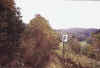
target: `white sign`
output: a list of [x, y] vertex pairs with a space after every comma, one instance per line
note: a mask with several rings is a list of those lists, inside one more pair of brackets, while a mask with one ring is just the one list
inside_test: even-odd
[[68, 35], [66, 34], [65, 33], [62, 37], [62, 42], [67, 42], [68, 40]]

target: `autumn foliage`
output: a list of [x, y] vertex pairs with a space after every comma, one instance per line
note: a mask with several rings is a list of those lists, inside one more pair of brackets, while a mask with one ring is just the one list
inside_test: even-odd
[[31, 66], [35, 68], [45, 68], [45, 65], [47, 65], [50, 57], [50, 53], [51, 53], [53, 49], [57, 49], [58, 43], [59, 41], [56, 34], [51, 28], [48, 23], [49, 22], [42, 17], [40, 16], [38, 17], [37, 15], [35, 18], [31, 20], [29, 24], [25, 30], [23, 34], [22, 42], [22, 46], [23, 46], [25, 51], [24, 54], [25, 64]]
[[8, 9], [13, 10], [15, 8], [15, 4], [14, 0], [0, 0], [0, 8], [10, 8]]
[[[0, 3], [0, 64], [5, 65], [9, 63], [15, 56], [18, 51], [20, 42], [19, 43], [20, 35], [22, 32], [24, 28], [22, 22], [21, 18], [20, 20], [20, 15], [18, 14], [19, 10], [18, 12], [17, 10], [14, 6], [14, 1], [12, 0], [1, 0]], [[15, 8], [13, 12], [12, 8]]]
[[[94, 49], [100, 49], [100, 33], [93, 34], [91, 40], [92, 38], [92, 44], [90, 44], [89, 47], [87, 47], [87, 51], [85, 56], [85, 54], [80, 54], [80, 52], [82, 49], [81, 43], [75, 38], [70, 39], [72, 40], [68, 40], [68, 43], [65, 43], [65, 50], [63, 49], [61, 44], [59, 43], [62, 43], [58, 35], [50, 26], [48, 22], [45, 18], [38, 14], [38, 15], [29, 22], [29, 24], [23, 24], [20, 14], [20, 13], [19, 9], [15, 7], [15, 3], [14, 0], [1, 0], [0, 3], [0, 66], [8, 66], [14, 68], [14, 67], [21, 68], [90, 68], [93, 66], [89, 66], [88, 62], [86, 62], [86, 60], [89, 61], [92, 55], [90, 54], [95, 54], [96, 58], [95, 61], [100, 60], [98, 55], [100, 52], [100, 51], [98, 51], [94, 52]], [[65, 54], [63, 54], [63, 52], [61, 51], [65, 51]], [[86, 56], [87, 54], [91, 55], [90, 56]], [[93, 55], [92, 56], [93, 60], [94, 59]], [[94, 45], [92, 46], [90, 46], [90, 45]], [[63, 55], [64, 55], [66, 56], [64, 57]], [[83, 60], [85, 61], [80, 61]], [[94, 63], [93, 61], [92, 63]], [[86, 65], [87, 63], [87, 67]], [[78, 59], [80, 60], [77, 60]], [[92, 62], [92, 59], [91, 60]]]

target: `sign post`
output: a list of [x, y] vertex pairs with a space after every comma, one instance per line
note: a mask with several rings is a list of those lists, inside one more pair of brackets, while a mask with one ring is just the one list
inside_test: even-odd
[[62, 37], [63, 49], [63, 56], [64, 62], [64, 67], [66, 68], [66, 64], [65, 63], [66, 63], [65, 58], [65, 45], [64, 45], [67, 41], [68, 43], [68, 35], [67, 34], [63, 34]]

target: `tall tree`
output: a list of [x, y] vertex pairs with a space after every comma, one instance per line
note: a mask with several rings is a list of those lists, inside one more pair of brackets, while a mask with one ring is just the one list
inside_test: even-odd
[[13, 57], [14, 59], [14, 56], [18, 50], [20, 42], [19, 41], [21, 32], [22, 32], [24, 28], [23, 25], [22, 21], [19, 14], [20, 14], [19, 11], [15, 6], [14, 0], [1, 0], [0, 3], [0, 64], [7, 64]]
[[45, 18], [41, 16], [36, 16], [35, 18], [31, 20], [29, 24], [25, 30], [23, 39], [23, 43], [22, 45], [24, 46], [25, 50], [24, 54], [25, 64], [33, 67], [34, 68], [46, 68], [44, 67], [48, 64], [50, 57], [50, 55], [53, 49], [56, 49], [58, 44], [59, 44], [58, 41], [59, 43], [57, 35], [49, 25], [47, 20], [45, 20]]

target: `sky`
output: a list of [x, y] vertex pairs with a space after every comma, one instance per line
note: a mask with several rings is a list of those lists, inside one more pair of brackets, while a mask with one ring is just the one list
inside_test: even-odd
[[21, 8], [21, 13], [23, 17], [22, 18], [25, 23], [29, 23], [31, 19], [35, 17], [36, 14], [41, 14], [41, 16], [45, 17], [49, 22], [50, 26], [55, 29], [59, 29], [72, 28], [77, 28], [75, 27], [80, 28], [100, 28], [100, 1], [76, 1], [60, 0], [16, 0], [16, 5]]

